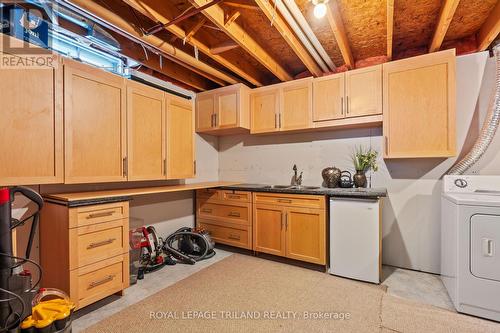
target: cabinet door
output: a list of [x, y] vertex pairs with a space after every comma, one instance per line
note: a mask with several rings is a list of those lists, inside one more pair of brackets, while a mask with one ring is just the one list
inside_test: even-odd
[[213, 94], [208, 94], [206, 95], [202, 95], [196, 98], [196, 131], [201, 132], [214, 129], [215, 125], [214, 119], [215, 115], [215, 99]]
[[382, 114], [382, 65], [375, 66], [349, 71], [345, 73], [346, 96], [346, 116], [349, 117], [365, 116], [378, 114]]
[[231, 92], [221, 93], [216, 96], [217, 105], [216, 112], [216, 128], [228, 128], [237, 127], [239, 122], [238, 120], [239, 110], [239, 91], [229, 91]]
[[289, 130], [304, 129], [312, 127], [312, 80], [307, 80], [303, 82], [291, 84], [287, 84], [282, 89], [282, 104], [279, 122], [279, 126], [281, 130]]
[[126, 171], [124, 165], [126, 165], [126, 95], [124, 78], [83, 64], [65, 60], [64, 65], [64, 107], [65, 117], [64, 121], [65, 129], [65, 183], [83, 183], [121, 181], [126, 180]]
[[254, 204], [253, 221], [253, 249], [256, 251], [281, 256], [285, 256], [285, 241], [284, 218], [283, 208], [279, 206], [275, 206], [259, 204]]
[[344, 73], [337, 74], [326, 77], [314, 79], [313, 84], [313, 121], [315, 122], [332, 120], [344, 118], [345, 117], [344, 110]]
[[128, 155], [128, 180], [152, 180], [165, 178], [165, 163], [164, 130], [165, 126], [164, 115], [165, 106], [164, 93], [161, 91], [133, 81], [127, 81], [127, 111]]
[[0, 112], [0, 122], [2, 126], [0, 133], [0, 186], [30, 184], [63, 183], [63, 131], [62, 96], [63, 88], [62, 65], [57, 63], [58, 67], [53, 67], [33, 69], [22, 68], [18, 69], [0, 69], [0, 99], [1, 103]]
[[278, 120], [279, 107], [280, 103], [279, 96], [279, 89], [271, 89], [252, 94], [251, 99], [251, 133], [262, 133], [279, 131]]
[[168, 94], [167, 93], [166, 122], [166, 145], [167, 149], [166, 154], [167, 163], [166, 173], [168, 179], [180, 179], [195, 177], [195, 155], [194, 132], [193, 109], [193, 104], [191, 100]]
[[383, 130], [385, 141], [384, 158], [440, 157], [448, 157], [456, 155], [455, 142], [455, 50], [447, 50], [421, 56], [397, 61], [384, 64], [383, 85], [383, 97], [384, 109]]
[[325, 210], [321, 209], [295, 208], [286, 208], [285, 213], [286, 245], [286, 255], [288, 258], [300, 260], [323, 265], [326, 263], [325, 257], [326, 247], [326, 240], [325, 229], [326, 225], [325, 214]]

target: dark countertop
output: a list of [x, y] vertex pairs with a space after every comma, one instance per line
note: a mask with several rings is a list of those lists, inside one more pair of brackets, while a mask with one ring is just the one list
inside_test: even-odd
[[387, 188], [328, 188], [320, 187], [315, 189], [303, 188], [270, 188], [269, 185], [263, 184], [247, 184], [243, 183], [238, 185], [223, 186], [218, 188], [229, 190], [234, 190], [258, 192], [278, 193], [297, 194], [323, 195], [331, 197], [346, 197], [369, 198], [387, 197]]

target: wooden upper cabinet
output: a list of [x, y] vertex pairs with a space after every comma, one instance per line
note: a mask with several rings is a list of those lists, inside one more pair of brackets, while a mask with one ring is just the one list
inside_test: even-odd
[[329, 76], [313, 79], [313, 121], [316, 122], [326, 121], [344, 118], [344, 98], [345, 92], [344, 85], [345, 77], [344, 73], [340, 73]]
[[0, 69], [0, 99], [1, 103], [0, 114], [0, 121], [2, 128], [0, 135], [0, 186], [57, 183], [63, 183], [63, 113], [62, 109], [63, 73], [59, 58], [55, 56], [54, 67], [33, 69], [24, 68], [16, 69]]
[[345, 79], [346, 107], [345, 117], [351, 117], [366, 116], [371, 115], [382, 114], [382, 64], [345, 72]]
[[249, 128], [249, 95], [250, 89], [242, 84], [229, 86], [201, 93], [196, 96], [196, 131], [200, 133], [207, 133], [215, 135], [233, 134], [240, 132], [247, 132]]
[[193, 112], [193, 102], [187, 99], [169, 94], [166, 94], [166, 151], [166, 171], [167, 179], [181, 179], [194, 177], [196, 173], [194, 125]]
[[165, 178], [165, 164], [166, 149], [164, 144], [165, 130], [165, 95], [163, 91], [132, 81], [127, 81], [127, 122], [128, 144], [128, 180], [153, 180]]
[[214, 127], [215, 115], [215, 100], [214, 95], [210, 94], [203, 95], [199, 94], [196, 99], [196, 131], [201, 132], [212, 131]]
[[64, 59], [64, 80], [65, 88], [64, 92], [65, 160], [65, 183], [83, 183], [121, 181], [126, 180], [126, 91], [124, 78], [80, 63]]
[[325, 255], [326, 247], [326, 231], [325, 233], [326, 224], [325, 209], [314, 209], [306, 208], [288, 207], [285, 211], [286, 249], [286, 256], [289, 258], [305, 261], [322, 265], [326, 263]]
[[251, 133], [266, 133], [279, 131], [278, 118], [280, 110], [280, 93], [279, 89], [274, 87], [270, 88], [261, 88], [255, 89], [250, 98], [251, 122]]
[[279, 128], [283, 131], [290, 130], [304, 129], [312, 127], [312, 79], [309, 78], [284, 84], [281, 85], [281, 96], [282, 100], [280, 113], [278, 121]]
[[442, 157], [456, 156], [455, 142], [455, 97], [455, 50], [448, 50], [383, 64], [383, 95], [384, 115], [383, 130], [385, 143], [384, 158]]
[[284, 224], [284, 211], [283, 207], [274, 205], [254, 204], [253, 207], [253, 247], [254, 251], [262, 252], [280, 256], [285, 256], [286, 250], [285, 246], [286, 240]]

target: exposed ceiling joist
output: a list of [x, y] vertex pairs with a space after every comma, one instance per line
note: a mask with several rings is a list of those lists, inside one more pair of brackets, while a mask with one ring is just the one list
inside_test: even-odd
[[240, 17], [241, 13], [238, 11], [234, 11], [232, 12], [227, 14], [226, 18], [225, 19], [224, 25], [226, 28], [234, 22], [235, 22], [238, 17]]
[[486, 50], [489, 46], [495, 39], [500, 33], [500, 0], [494, 8], [490, 14], [487, 19], [483, 24], [477, 35], [478, 45], [478, 50], [481, 51]]
[[276, 12], [273, 4], [268, 0], [255, 0], [258, 6], [273, 24], [273, 25], [278, 31], [287, 43], [292, 49], [309, 71], [315, 76], [321, 76], [323, 72], [307, 50], [300, 41], [295, 35], [283, 18]]
[[198, 73], [219, 84], [224, 85], [226, 83], [234, 84], [238, 82], [228, 75], [199, 60], [165, 41], [155, 36], [143, 36], [130, 22], [116, 14], [110, 10], [92, 1], [84, 0], [64, 0], [64, 2], [72, 5], [87, 13], [99, 21], [104, 26], [142, 42], [150, 46], [174, 60], [180, 64], [184, 65], [188, 68], [193, 69]]
[[387, 26], [386, 28], [387, 34], [387, 56], [390, 61], [392, 59], [393, 47], [393, 43], [394, 21], [394, 0], [387, 0], [387, 18], [386, 22]]
[[188, 42], [189, 42], [192, 37], [203, 27], [207, 20], [205, 19], [207, 18], [203, 18], [199, 21], [188, 31], [186, 33], [185, 41]]
[[[225, 22], [225, 14], [223, 9], [219, 5], [215, 5], [203, 10], [203, 12], [207, 18], [213, 22], [218, 28], [222, 30], [245, 50], [278, 78], [282, 81], [288, 81], [293, 79], [293, 76], [278, 63], [265, 49], [236, 22], [226, 27], [224, 24]], [[198, 8], [206, 4], [208, 0], [188, 0], [191, 4]]]
[[326, 5], [327, 9], [327, 18], [336, 40], [340, 50], [343, 58], [346, 65], [349, 69], [353, 69], [355, 66], [354, 60], [346, 34], [342, 18], [339, 10], [338, 5], [336, 0], [332, 0]]
[[210, 52], [213, 54], [219, 54], [239, 47], [239, 45], [233, 41], [232, 40], [228, 40], [230, 41], [227, 41], [218, 45], [214, 46], [210, 49]]
[[259, 11], [260, 9], [259, 7], [254, 5], [250, 5], [242, 4], [234, 2], [224, 1], [223, 5], [231, 7], [244, 9], [251, 10]]
[[461, 0], [445, 0], [442, 6], [438, 22], [433, 36], [432, 41], [429, 47], [429, 52], [434, 52], [439, 50], [445, 37], [447, 31], [460, 1]]
[[[192, 35], [186, 42], [193, 46], [198, 48], [201, 52], [208, 56], [229, 70], [256, 86], [263, 86], [263, 79], [261, 74], [253, 67], [246, 63], [234, 64], [222, 56], [210, 53], [210, 47], [196, 38]], [[169, 22], [167, 8], [167, 2], [163, 3], [161, 8], [155, 0], [123, 0], [129, 5], [143, 15], [151, 19], [151, 20], [165, 24]], [[170, 25], [166, 29], [180, 39], [183, 40], [187, 37], [187, 33], [183, 29], [176, 25]]]

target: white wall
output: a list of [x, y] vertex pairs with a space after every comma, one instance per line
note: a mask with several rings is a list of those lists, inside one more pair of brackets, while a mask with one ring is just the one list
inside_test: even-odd
[[[372, 187], [387, 187], [389, 196], [385, 201], [383, 213], [383, 262], [390, 265], [438, 273], [440, 265], [440, 207], [441, 177], [451, 166], [455, 159], [415, 159], [385, 161], [379, 158], [380, 170], [372, 175]], [[331, 165], [352, 171], [352, 163], [349, 156], [355, 145], [371, 146], [378, 151], [382, 151], [382, 128], [369, 128], [367, 129], [339, 130], [326, 132], [256, 136], [245, 135], [221, 137], [219, 141], [219, 179], [224, 180], [233, 180], [256, 183], [289, 184], [292, 174], [292, 167], [295, 163], [304, 173], [303, 183], [307, 185], [318, 185], [322, 183], [321, 170]], [[464, 141], [471, 142], [477, 135], [479, 124], [477, 119], [483, 117], [488, 103], [487, 98], [492, 93], [494, 68], [491, 60], [488, 64], [487, 71], [483, 70], [487, 59], [487, 53], [457, 57], [457, 135], [458, 151], [461, 151]], [[496, 173], [500, 172], [499, 140], [497, 135], [497, 141], [474, 172], [483, 173]], [[487, 75], [483, 83], [483, 72]]]

